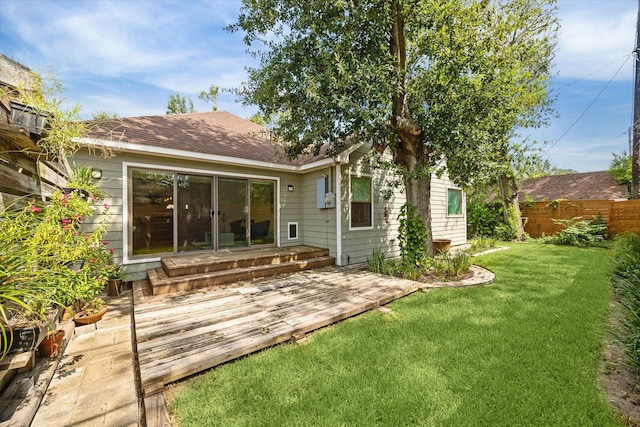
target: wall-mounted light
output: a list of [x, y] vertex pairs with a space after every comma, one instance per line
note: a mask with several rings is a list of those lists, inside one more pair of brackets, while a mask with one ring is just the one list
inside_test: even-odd
[[100, 169], [91, 169], [91, 177], [94, 179], [98, 180], [102, 178], [102, 170]]
[[290, 184], [287, 188], [288, 192], [293, 192], [294, 190], [294, 186]]

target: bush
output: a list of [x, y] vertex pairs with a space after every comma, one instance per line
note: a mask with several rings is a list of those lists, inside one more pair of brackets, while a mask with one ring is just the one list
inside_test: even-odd
[[381, 250], [377, 248], [374, 248], [370, 256], [368, 256], [366, 260], [368, 272], [369, 271], [376, 273], [383, 273], [384, 271], [385, 260], [385, 256]]
[[622, 323], [619, 338], [632, 365], [636, 371], [636, 375], [640, 374], [640, 237], [633, 234], [626, 234], [616, 240], [614, 246], [615, 251], [612, 261], [612, 269], [611, 282], [622, 308]]
[[478, 201], [467, 201], [467, 221], [468, 235], [474, 237], [482, 236], [489, 237], [494, 236], [494, 231], [502, 222], [503, 215], [502, 212], [502, 204], [498, 202], [496, 203], [489, 203]]
[[579, 216], [568, 220], [553, 220], [555, 223], [564, 226], [563, 230], [552, 236], [543, 239], [544, 242], [559, 245], [564, 245], [582, 247], [599, 246], [603, 246], [606, 239], [606, 232], [607, 226], [602, 221], [597, 219], [589, 221], [581, 220]]

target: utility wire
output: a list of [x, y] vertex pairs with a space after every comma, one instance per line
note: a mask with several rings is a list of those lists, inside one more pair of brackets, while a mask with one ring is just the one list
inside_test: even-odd
[[587, 79], [588, 78], [596, 74], [623, 59], [628, 60], [633, 54], [627, 54], [629, 55], [624, 55], [618, 58], [602, 67], [587, 75], [574, 80], [556, 88], [553, 90], [558, 91], [566, 87]]
[[565, 132], [548, 147], [542, 154], [542, 156], [546, 155], [549, 151], [552, 148], [566, 136], [573, 128], [578, 122], [589, 110], [599, 98], [606, 89], [622, 69], [632, 55], [629, 55], [614, 74], [604, 86], [597, 95], [583, 111], [574, 121]]

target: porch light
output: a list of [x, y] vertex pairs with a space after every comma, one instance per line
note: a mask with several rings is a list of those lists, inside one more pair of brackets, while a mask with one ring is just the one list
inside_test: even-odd
[[91, 169], [91, 177], [94, 179], [98, 180], [102, 178], [102, 170], [100, 169]]
[[288, 192], [293, 192], [294, 190], [294, 186], [290, 184], [289, 186], [288, 184], [287, 190], [288, 188]]

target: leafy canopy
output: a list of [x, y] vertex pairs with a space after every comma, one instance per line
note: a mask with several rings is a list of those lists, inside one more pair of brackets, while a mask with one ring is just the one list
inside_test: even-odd
[[[399, 152], [415, 156], [418, 165], [430, 171], [442, 156], [446, 156], [449, 175], [461, 184], [486, 173], [486, 164], [504, 144], [514, 126], [538, 123], [536, 112], [546, 95], [546, 73], [553, 50], [554, 0], [514, 0], [510, 1], [464, 0], [382, 0], [356, 1], [342, 0], [303, 2], [288, 0], [245, 0], [238, 22], [228, 27], [231, 31], [243, 31], [245, 43], [260, 61], [260, 66], [248, 70], [249, 78], [237, 92], [245, 105], [257, 105], [264, 115], [280, 117], [273, 130], [285, 142], [287, 155], [293, 158], [312, 146], [316, 151], [325, 142], [332, 142], [336, 152], [348, 137], [353, 141], [373, 141], [379, 148], [394, 151], [396, 165], [410, 169], [408, 162], [400, 159]], [[535, 53], [546, 61], [536, 62], [527, 58]]]

